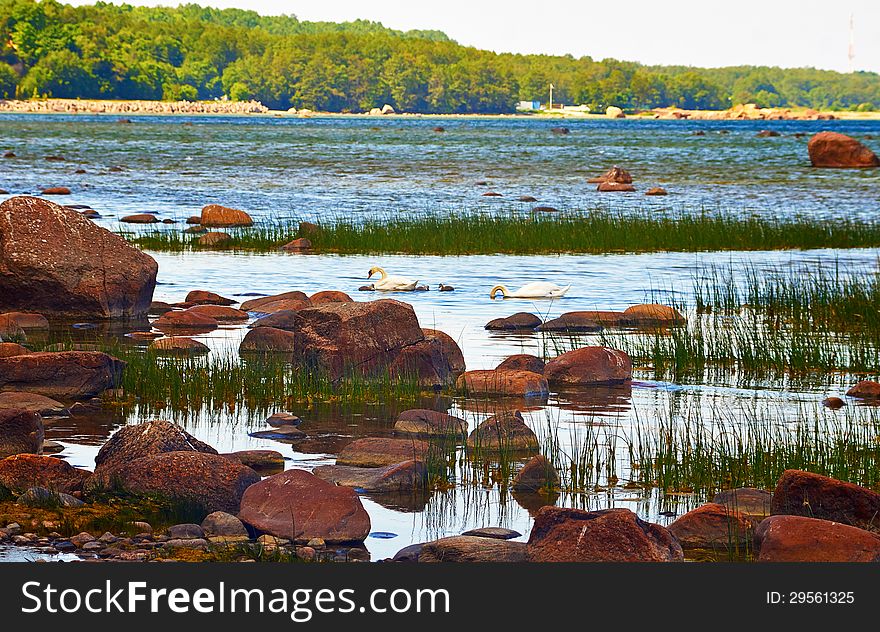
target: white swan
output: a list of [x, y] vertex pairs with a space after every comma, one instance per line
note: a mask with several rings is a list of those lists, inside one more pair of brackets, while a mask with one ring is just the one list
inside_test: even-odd
[[415, 291], [418, 281], [399, 276], [390, 276], [380, 267], [376, 266], [369, 269], [368, 279], [378, 272], [380, 279], [373, 284], [375, 290], [382, 291]]
[[545, 298], [562, 297], [571, 287], [571, 285], [563, 287], [554, 283], [546, 282], [532, 282], [521, 287], [517, 290], [513, 292], [509, 291], [504, 285], [495, 285], [490, 292], [490, 298], [494, 299], [497, 293], [501, 293], [503, 298]]

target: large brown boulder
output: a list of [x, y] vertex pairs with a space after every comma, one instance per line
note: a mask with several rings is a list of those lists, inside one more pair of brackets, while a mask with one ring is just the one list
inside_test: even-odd
[[761, 520], [771, 514], [772, 493], [768, 491], [754, 488], [736, 488], [723, 491], [716, 494], [711, 502], [725, 506], [729, 509], [740, 513], [751, 518]]
[[218, 328], [219, 324], [217, 320], [209, 316], [198, 313], [189, 309], [181, 311], [169, 311], [160, 316], [153, 324], [153, 327], [164, 332], [190, 331], [195, 332], [208, 332]]
[[449, 359], [444, 353], [441, 339], [434, 337], [401, 348], [396, 354], [389, 366], [389, 371], [392, 377], [408, 380], [415, 379], [421, 387], [439, 389], [455, 379]]
[[175, 502], [183, 502], [200, 507], [206, 512], [223, 511], [236, 514], [245, 490], [260, 481], [260, 477], [253, 469], [214, 453], [198, 452], [191, 449], [185, 451], [162, 452], [123, 463], [112, 468], [98, 467], [90, 483], [90, 489], [108, 489], [138, 496], [145, 496]]
[[880, 166], [880, 160], [875, 153], [856, 139], [840, 133], [823, 131], [816, 134], [811, 138], [808, 144], [808, 152], [812, 166], [828, 168], [870, 168]]
[[313, 294], [309, 298], [312, 304], [316, 305], [331, 302], [351, 302], [354, 300], [346, 293], [341, 291], [331, 290], [324, 290]]
[[681, 516], [667, 528], [676, 537], [684, 549], [739, 549], [753, 539], [755, 523], [746, 516], [721, 504], [707, 503]]
[[198, 305], [188, 308], [185, 313], [192, 313], [214, 319], [219, 323], [227, 322], [236, 323], [246, 322], [249, 318], [248, 313], [228, 306], [212, 305], [204, 304], [206, 305]]
[[344, 447], [337, 456], [336, 464], [341, 465], [361, 467], [383, 467], [411, 460], [424, 461], [428, 451], [428, 446], [426, 442], [414, 439], [394, 439], [378, 437], [370, 437], [355, 440]]
[[629, 172], [615, 165], [603, 174], [599, 176], [588, 179], [587, 182], [596, 184], [608, 182], [626, 184], [632, 184], [633, 178]]
[[355, 542], [363, 541], [370, 532], [370, 519], [354, 489], [334, 485], [302, 470], [289, 470], [263, 480], [249, 487], [242, 498], [239, 518], [256, 529], [274, 536], [300, 542], [306, 542], [313, 538], [322, 538], [326, 543]]
[[860, 486], [828, 477], [799, 470], [786, 470], [779, 479], [772, 498], [771, 511], [772, 515], [800, 515], [838, 522], [874, 531], [880, 531], [880, 494]]
[[297, 311], [287, 309], [268, 314], [249, 325], [249, 328], [267, 327], [284, 330], [292, 332], [296, 330], [298, 323]]
[[146, 422], [122, 427], [102, 446], [95, 458], [97, 470], [114, 468], [144, 457], [169, 452], [191, 451], [212, 454], [218, 454], [214, 448], [198, 440], [178, 425], [166, 420], [153, 420]]
[[599, 346], [592, 346], [577, 349], [567, 352], [548, 362], [544, 371], [544, 375], [550, 385], [557, 386], [579, 386], [601, 384], [617, 384], [626, 382], [632, 378], [632, 364], [628, 355], [621, 351]]
[[326, 303], [299, 311], [301, 322], [296, 332], [296, 347], [300, 362], [304, 365], [321, 369], [327, 372], [335, 379], [350, 371], [365, 373], [374, 373], [387, 368], [403, 348], [424, 341], [424, 336], [412, 306], [395, 300], [383, 299], [369, 302], [336, 302]]
[[547, 321], [536, 328], [540, 331], [576, 333], [595, 332], [600, 331], [603, 327], [595, 318], [595, 312], [569, 312], [563, 314], [556, 318]]
[[62, 318], [134, 318], [143, 316], [147, 313], [155, 286], [158, 266], [155, 260], [128, 244], [125, 239], [97, 225], [77, 212], [43, 199], [19, 195], [0, 204], [0, 310], [27, 310]]
[[452, 563], [485, 562], [497, 563], [502, 562], [527, 562], [526, 543], [476, 536], [461, 535], [443, 538], [423, 544], [418, 559], [418, 563], [434, 563], [441, 562]]
[[456, 388], [465, 391], [470, 395], [509, 396], [532, 398], [540, 398], [545, 397], [549, 394], [548, 382], [542, 375], [528, 371], [520, 370], [476, 370], [464, 372], [456, 381]]
[[533, 452], [538, 450], [539, 444], [537, 437], [533, 430], [528, 427], [519, 411], [496, 414], [486, 419], [473, 430], [467, 440], [467, 447], [471, 450], [482, 452], [502, 452], [511, 451], [515, 452], [526, 451]]
[[244, 227], [253, 225], [253, 219], [245, 212], [240, 210], [222, 206], [217, 204], [209, 204], [202, 208], [200, 220], [201, 225], [205, 227]]
[[37, 486], [63, 493], [70, 493], [82, 490], [85, 482], [92, 473], [75, 468], [65, 461], [54, 457], [28, 454], [20, 454], [0, 460], [0, 485], [15, 493], [23, 493], [33, 487]]
[[755, 535], [755, 547], [758, 553], [757, 558], [759, 562], [880, 562], [880, 535], [851, 526], [835, 522], [799, 516], [780, 516], [768, 517], [758, 525]]
[[452, 374], [456, 377], [466, 370], [465, 360], [461, 349], [454, 339], [443, 331], [427, 328], [422, 328], [423, 335], [427, 341], [433, 342], [439, 346], [442, 355], [445, 357]]
[[421, 437], [447, 437], [455, 439], [464, 438], [467, 434], [467, 422], [457, 417], [438, 411], [427, 409], [412, 409], [401, 412], [398, 416], [394, 426], [395, 434], [409, 435]]
[[683, 551], [675, 537], [664, 527], [643, 521], [628, 509], [609, 509], [597, 511], [551, 507], [544, 507], [537, 513], [528, 543], [528, 560], [534, 562], [672, 562], [683, 561]]
[[61, 352], [43, 352], [0, 358], [0, 391], [24, 391], [36, 393], [55, 398], [70, 399], [83, 399], [93, 397], [108, 389], [119, 387], [125, 362], [101, 352], [77, 351], [63, 351]]
[[186, 303], [201, 305], [207, 305], [230, 306], [236, 303], [237, 301], [222, 296], [213, 292], [202, 290], [193, 290], [188, 293], [185, 299]]
[[0, 458], [5, 458], [12, 455], [28, 453], [37, 454], [42, 451], [44, 432], [42, 420], [39, 414], [21, 409], [0, 409]]

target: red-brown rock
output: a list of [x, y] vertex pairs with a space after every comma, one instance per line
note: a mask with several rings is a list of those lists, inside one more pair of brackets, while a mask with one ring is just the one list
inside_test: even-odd
[[812, 166], [830, 168], [871, 168], [880, 166], [880, 160], [874, 152], [860, 142], [853, 138], [839, 133], [823, 131], [818, 133], [811, 138], [808, 144], [808, 152]]
[[536, 455], [525, 464], [515, 477], [512, 487], [513, 492], [539, 493], [556, 491], [560, 483], [559, 473], [551, 462], [544, 455]]
[[352, 542], [364, 541], [370, 530], [370, 519], [355, 491], [350, 488], [333, 485], [303, 470], [289, 470], [263, 480], [249, 487], [242, 498], [239, 518], [256, 529], [274, 536], [304, 543], [314, 538], [321, 538], [327, 543]]
[[210, 351], [209, 347], [201, 342], [185, 337], [168, 337], [153, 341], [148, 348], [160, 355], [187, 356], [205, 354]]
[[260, 477], [254, 470], [239, 463], [216, 454], [188, 450], [182, 451], [162, 452], [120, 464], [110, 470], [99, 468], [89, 485], [98, 490], [103, 487], [138, 495], [163, 498], [173, 502], [185, 502], [197, 505], [207, 513], [218, 511], [236, 513], [246, 489], [260, 481]]
[[537, 330], [542, 331], [574, 333], [595, 332], [602, 330], [602, 325], [594, 318], [595, 312], [569, 312], [563, 314], [556, 318], [547, 321], [538, 326]]
[[302, 253], [311, 250], [312, 246], [312, 242], [307, 238], [297, 238], [281, 246], [280, 250], [289, 252]]
[[635, 192], [635, 188], [632, 184], [607, 181], [598, 184], [597, 191], [602, 192]]
[[248, 320], [249, 316], [247, 312], [226, 306], [216, 305], [197, 305], [186, 310], [188, 312], [212, 318], [218, 322], [243, 322]]
[[293, 354], [296, 349], [296, 336], [293, 332], [273, 327], [259, 326], [249, 331], [240, 344], [238, 353], [282, 353]]
[[198, 238], [196, 243], [200, 246], [205, 246], [207, 247], [228, 245], [232, 240], [232, 236], [225, 232], [215, 231], [210, 231], [203, 234]]
[[0, 331], [5, 327], [17, 327], [25, 331], [36, 330], [49, 330], [49, 321], [42, 315], [37, 313], [17, 312], [7, 312], [0, 315]]
[[472, 563], [476, 562], [491, 563], [521, 563], [527, 561], [527, 547], [525, 543], [475, 536], [460, 535], [442, 538], [423, 545], [418, 557], [418, 563]]
[[69, 409], [63, 404], [53, 399], [34, 393], [8, 391], [0, 392], [0, 409], [17, 409], [35, 413], [43, 417], [65, 415], [69, 414]]
[[761, 562], [880, 562], [880, 535], [840, 523], [800, 516], [784, 516], [780, 515], [767, 518], [758, 525], [755, 535], [755, 546], [758, 552], [757, 560]]
[[530, 354], [517, 354], [507, 358], [496, 367], [496, 370], [506, 371], [507, 370], [527, 371], [539, 374], [543, 374], [545, 363], [542, 359]]
[[211, 204], [204, 206], [201, 212], [200, 222], [202, 226], [209, 227], [244, 227], [253, 225], [253, 219], [245, 212], [240, 210], [222, 206], [217, 204]]
[[342, 291], [328, 290], [320, 291], [308, 297], [313, 306], [325, 303], [342, 302], [352, 302], [353, 300], [349, 295]]
[[166, 312], [153, 323], [153, 327], [164, 332], [182, 330], [204, 332], [211, 331], [218, 328], [219, 325], [217, 320], [209, 316], [188, 310]]
[[680, 325], [685, 322], [685, 318], [675, 309], [668, 306], [656, 304], [641, 304], [629, 307], [623, 313], [629, 324], [645, 326], [671, 326]]
[[23, 493], [33, 487], [37, 486], [63, 493], [71, 493], [82, 490], [85, 482], [92, 473], [75, 468], [64, 460], [52, 457], [29, 454], [20, 454], [0, 460], [0, 485], [16, 493]]
[[580, 348], [567, 352], [548, 362], [545, 368], [544, 375], [550, 385], [563, 386], [579, 386], [599, 384], [613, 384], [626, 382], [632, 378], [632, 365], [629, 356], [624, 352], [600, 346], [593, 346]]
[[411, 460], [424, 461], [428, 451], [428, 446], [426, 442], [414, 439], [396, 439], [377, 437], [369, 437], [355, 440], [344, 447], [337, 457], [335, 464], [360, 467], [383, 467]]
[[613, 166], [613, 167], [600, 176], [588, 179], [587, 182], [596, 184], [600, 183], [609, 182], [625, 184], [631, 184], [633, 181], [631, 174], [627, 171], [617, 166]]
[[398, 416], [394, 426], [394, 434], [399, 434], [423, 437], [447, 437], [455, 439], [464, 438], [467, 434], [467, 422], [459, 418], [446, 413], [428, 409], [414, 409], [401, 412]]
[[828, 477], [799, 470], [786, 470], [779, 479], [772, 498], [771, 511], [773, 515], [794, 515], [805, 516], [838, 522], [873, 531], [880, 531], [880, 494], [860, 486]]
[[19, 344], [10, 342], [0, 342], [0, 358], [4, 358], [27, 354], [31, 352], [27, 348]]
[[545, 397], [549, 394], [548, 382], [542, 375], [528, 371], [516, 370], [477, 370], [464, 372], [456, 381], [456, 388], [465, 391], [471, 395], [491, 395], [536, 398]]
[[146, 422], [122, 427], [102, 446], [95, 458], [95, 462], [98, 470], [119, 467], [141, 458], [167, 452], [192, 451], [216, 455], [216, 449], [198, 440], [178, 425], [165, 420], [154, 420]]
[[136, 318], [146, 314], [152, 298], [158, 267], [153, 259], [130, 245], [121, 237], [97, 225], [77, 212], [39, 198], [19, 196], [0, 203], [0, 310], [31, 310], [48, 315], [68, 318]]
[[457, 376], [466, 370], [465, 360], [461, 349], [454, 339], [446, 333], [439, 330], [427, 328], [422, 328], [422, 333], [427, 341], [435, 341], [439, 346], [441, 354], [444, 356], [446, 361], [453, 376]]
[[70, 195], [71, 191], [68, 187], [60, 186], [55, 187], [49, 187], [42, 190], [42, 195]]
[[645, 193], [646, 196], [664, 196], [668, 195], [667, 189], [660, 187], [650, 187]]
[[147, 224], [160, 222], [155, 215], [148, 213], [142, 213], [140, 214], [135, 214], [122, 217], [119, 221], [126, 223]]
[[305, 293], [300, 291], [291, 291], [280, 294], [252, 299], [241, 304], [240, 309], [244, 311], [261, 311], [259, 308], [260, 306], [282, 300], [293, 300], [302, 301], [308, 303], [309, 299]]
[[37, 454], [41, 452], [44, 438], [44, 430], [41, 416], [37, 413], [20, 409], [0, 409], [0, 459], [17, 454]]
[[506, 331], [513, 331], [520, 330], [529, 331], [533, 330], [542, 323], [541, 319], [535, 315], [525, 312], [518, 312], [508, 317], [495, 319], [485, 325], [485, 329], [489, 330]]
[[201, 290], [193, 290], [188, 293], [184, 302], [196, 305], [212, 305], [229, 306], [235, 304], [237, 301], [222, 296], [213, 292]]
[[683, 515], [673, 522], [668, 528], [684, 549], [717, 549], [721, 548], [738, 549], [753, 539], [755, 523], [746, 516], [722, 504], [707, 503]]
[[467, 440], [467, 447], [471, 450], [478, 452], [521, 452], [526, 451], [531, 452], [538, 451], [539, 443], [536, 435], [532, 429], [528, 427], [519, 411], [500, 413], [487, 418], [472, 431]]
[[105, 390], [118, 387], [126, 363], [102, 352], [76, 351], [64, 351], [62, 352], [43, 352], [0, 358], [0, 391], [12, 390], [38, 393], [49, 397], [67, 399], [82, 399], [96, 396]]
[[683, 551], [674, 536], [664, 527], [643, 521], [628, 509], [609, 509], [598, 511], [588, 511], [547, 506], [541, 509], [536, 516], [528, 543], [528, 559], [532, 562], [676, 562], [683, 561]]
[[859, 382], [849, 389], [846, 394], [847, 396], [864, 399], [880, 399], [880, 383], [870, 380], [864, 380]]

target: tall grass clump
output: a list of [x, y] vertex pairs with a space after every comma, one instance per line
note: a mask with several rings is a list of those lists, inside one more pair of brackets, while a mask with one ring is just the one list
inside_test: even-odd
[[296, 237], [308, 237], [315, 253], [374, 254], [388, 253], [455, 255], [480, 254], [544, 254], [675, 251], [686, 252], [735, 250], [739, 251], [793, 249], [880, 247], [880, 223], [853, 219], [830, 222], [806, 217], [772, 218], [714, 213], [688, 214], [604, 211], [557, 213], [485, 213], [401, 215], [359, 221], [333, 219], [306, 230], [297, 222], [274, 222], [231, 231], [232, 240], [222, 246], [206, 247], [198, 245], [198, 237], [175, 230], [120, 231], [125, 237], [143, 249], [162, 251], [212, 249], [271, 252]]

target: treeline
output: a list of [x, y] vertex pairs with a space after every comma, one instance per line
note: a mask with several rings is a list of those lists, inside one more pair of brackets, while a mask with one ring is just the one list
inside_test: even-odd
[[303, 22], [292, 16], [262, 16], [252, 11], [204, 8], [193, 4], [174, 8], [151, 8], [103, 3], [75, 8], [50, 0], [0, 0], [0, 98], [85, 98], [166, 100], [255, 99], [274, 109], [303, 108], [333, 112], [363, 111], [389, 103], [398, 111], [448, 113], [511, 113], [519, 100], [546, 100], [548, 84], [554, 83], [554, 102], [589, 105], [596, 112], [612, 104], [631, 111], [670, 106], [698, 109], [723, 109], [737, 103], [753, 102], [763, 107], [809, 107], [819, 109], [880, 109], [880, 77], [875, 73], [844, 74], [812, 69], [655, 67], [609, 59], [597, 61], [587, 57], [498, 54], [459, 45], [439, 31], [396, 31], [369, 20], [343, 23]]

